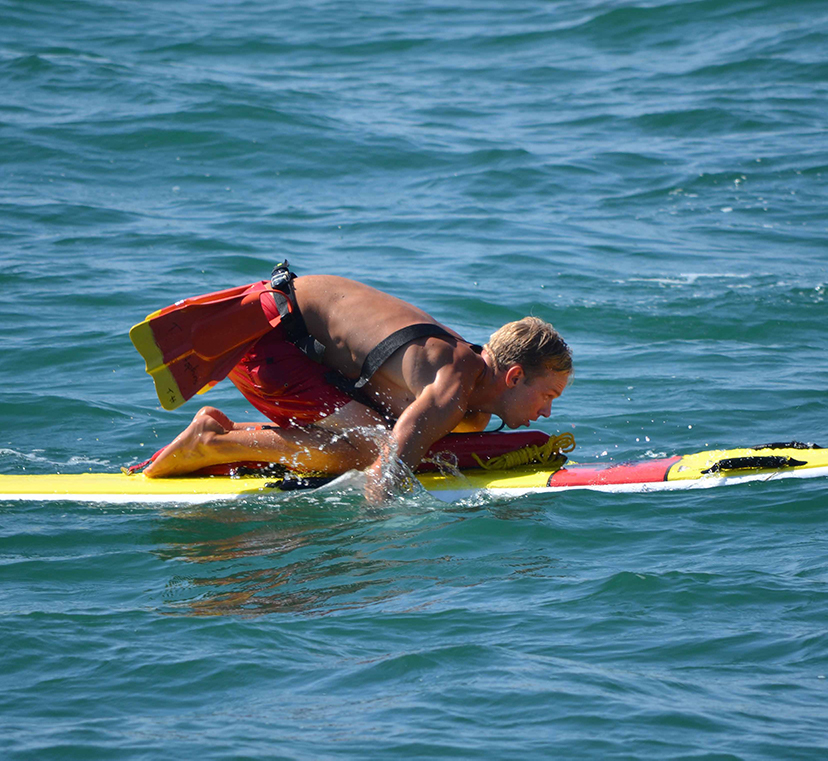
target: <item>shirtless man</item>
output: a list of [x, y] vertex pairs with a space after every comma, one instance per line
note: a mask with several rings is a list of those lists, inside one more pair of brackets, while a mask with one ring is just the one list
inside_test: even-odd
[[[565, 390], [572, 368], [570, 350], [552, 326], [532, 316], [500, 328], [485, 347], [475, 347], [416, 307], [364, 284], [337, 276], [310, 275], [292, 280], [294, 299], [311, 339], [321, 351], [321, 364], [311, 360], [289, 341], [281, 325], [260, 339], [228, 376], [251, 404], [275, 422], [276, 426], [234, 422], [213, 407], [202, 408], [188, 427], [144, 470], [148, 477], [178, 476], [211, 465], [253, 460], [283, 463], [293, 469], [333, 473], [368, 468], [369, 482], [381, 483], [383, 474], [383, 439], [406, 466], [415, 468], [432, 443], [453, 431], [482, 431], [494, 413], [513, 429], [550, 414], [551, 403]], [[365, 359], [386, 338], [411, 325], [424, 336], [387, 342], [391, 353], [366, 380]], [[391, 438], [376, 435], [377, 428], [389, 429]], [[333, 386], [331, 369], [338, 373], [341, 382]], [[357, 377], [364, 383], [357, 393], [352, 385]], [[336, 386], [348, 385], [348, 394]]]

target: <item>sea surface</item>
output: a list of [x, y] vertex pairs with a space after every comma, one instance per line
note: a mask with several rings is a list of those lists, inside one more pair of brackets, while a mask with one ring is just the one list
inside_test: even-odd
[[[127, 334], [131, 325], [178, 299], [264, 278], [286, 256], [298, 272], [348, 275], [411, 301], [477, 342], [509, 320], [536, 313], [554, 323], [573, 347], [576, 378], [539, 429], [576, 436], [578, 462], [608, 462], [792, 440], [828, 445], [828, 8], [825, 0], [224, 0], [0, 0], [0, 473], [112, 471], [144, 459], [185, 426], [199, 403], [164, 412]], [[416, 493], [370, 511], [354, 493], [302, 494], [185, 507], [0, 501], [0, 758], [12, 760], [89, 759], [823, 759], [828, 757], [828, 480], [816, 478], [681, 492], [618, 495], [580, 491], [507, 500], [481, 496], [450, 506]], [[202, 398], [239, 420], [260, 420], [227, 383]]]

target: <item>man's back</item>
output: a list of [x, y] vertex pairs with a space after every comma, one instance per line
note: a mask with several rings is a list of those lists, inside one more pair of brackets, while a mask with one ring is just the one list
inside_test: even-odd
[[324, 275], [311, 275], [297, 278], [294, 282], [297, 302], [310, 333], [326, 347], [324, 362], [348, 377], [357, 378], [368, 353], [387, 336], [404, 327], [414, 324], [425, 323], [439, 325], [458, 338], [457, 334], [442, 325], [424, 311], [402, 300], [366, 285], [343, 277]]

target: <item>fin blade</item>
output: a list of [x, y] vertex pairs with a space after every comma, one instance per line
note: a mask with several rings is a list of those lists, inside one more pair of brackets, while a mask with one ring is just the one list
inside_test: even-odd
[[198, 393], [203, 393], [227, 376], [253, 344], [279, 322], [279, 318], [269, 319], [262, 308], [261, 298], [267, 291], [267, 284], [263, 282], [187, 299], [152, 313], [142, 322], [132, 327], [129, 334], [133, 344], [146, 362], [146, 371], [153, 379], [158, 397], [164, 409], [176, 409]]

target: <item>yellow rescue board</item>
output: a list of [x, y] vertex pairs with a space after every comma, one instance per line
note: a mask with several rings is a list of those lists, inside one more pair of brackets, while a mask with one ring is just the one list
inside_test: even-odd
[[[688, 455], [615, 463], [569, 463], [557, 471], [541, 465], [501, 471], [469, 470], [458, 475], [422, 474], [417, 477], [423, 487], [441, 500], [450, 501], [466, 498], [483, 489], [506, 496], [577, 489], [628, 492], [700, 488], [747, 481], [828, 476], [828, 449], [783, 445], [771, 445], [767, 447], [708, 451]], [[247, 476], [239, 477], [221, 476], [151, 479], [142, 474], [106, 473], [78, 474], [0, 475], [0, 500], [56, 500], [118, 502], [184, 502], [189, 503], [231, 499], [286, 491], [280, 477]]]

